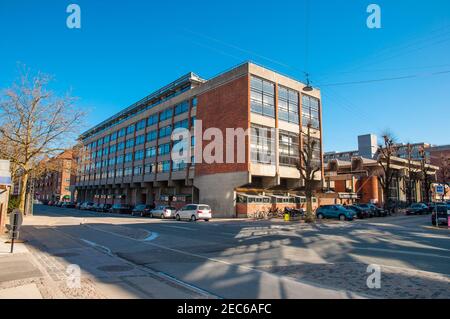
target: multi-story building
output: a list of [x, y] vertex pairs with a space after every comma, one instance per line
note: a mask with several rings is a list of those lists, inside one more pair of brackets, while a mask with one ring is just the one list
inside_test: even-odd
[[[311, 137], [317, 140], [313, 156], [321, 166], [322, 150], [322, 129], [320, 91], [305, 89], [305, 84], [291, 78], [252, 63], [244, 63], [207, 81], [191, 72], [162, 88], [82, 134], [80, 138], [91, 154], [89, 162], [83, 164], [75, 186], [78, 201], [92, 200], [97, 202], [137, 204], [141, 203], [156, 204], [168, 202], [177, 207], [191, 202], [209, 204], [215, 216], [228, 217], [236, 216], [237, 194], [265, 195], [275, 187], [278, 193], [288, 194], [300, 191], [303, 184], [297, 165], [306, 130], [307, 123], [311, 123]], [[175, 128], [184, 128], [193, 135], [189, 142], [192, 148], [191, 161], [174, 161], [170, 153], [175, 144], [171, 137]], [[227, 140], [217, 144], [211, 152], [211, 143], [221, 139], [221, 134]], [[323, 169], [314, 176], [320, 186], [323, 174]], [[249, 133], [241, 137], [235, 137], [239, 129]], [[214, 161], [201, 156], [208, 152], [214, 156]], [[223, 153], [223, 162], [219, 161]]]
[[[354, 198], [361, 202], [370, 202], [384, 204], [382, 184], [379, 180], [385, 175], [379, 160], [384, 161], [379, 152], [376, 134], [358, 136], [358, 150], [338, 153], [332, 152], [324, 154], [325, 170], [325, 188], [338, 193], [349, 193], [358, 195]], [[415, 202], [423, 200], [427, 197], [424, 193], [426, 188], [423, 184], [423, 174], [421, 149], [425, 150], [426, 157], [425, 165], [429, 184], [436, 179], [437, 166], [430, 164], [430, 145], [423, 143], [409, 144], [409, 150], [407, 144], [397, 144], [395, 156], [391, 157], [391, 166], [393, 177], [388, 197], [390, 201], [395, 203], [411, 201]]]
[[[339, 152], [326, 152], [324, 155], [324, 162], [327, 163], [332, 160], [338, 160], [349, 161], [356, 156], [360, 156], [369, 159], [375, 159], [378, 154], [379, 147], [377, 143], [377, 135], [373, 134], [367, 134], [358, 136], [358, 150]], [[429, 150], [434, 146], [427, 143], [420, 143], [400, 144], [396, 144], [396, 156], [407, 160], [410, 156], [412, 160], [420, 161], [422, 156], [421, 153], [421, 149], [425, 150], [425, 155], [428, 163], [431, 163]]]
[[72, 198], [70, 186], [74, 183], [76, 178], [74, 166], [76, 165], [73, 156], [73, 150], [67, 150], [42, 164], [46, 166], [46, 171], [42, 175], [35, 179], [34, 184], [35, 198], [44, 201], [70, 201]]

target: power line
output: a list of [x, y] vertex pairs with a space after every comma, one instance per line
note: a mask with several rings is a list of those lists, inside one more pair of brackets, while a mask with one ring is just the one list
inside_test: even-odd
[[417, 74], [386, 78], [355, 81], [346, 82], [334, 83], [321, 84], [320, 87], [339, 86], [347, 85], [364, 84], [370, 83], [381, 82], [399, 80], [408, 79], [426, 76], [432, 76], [446, 74], [450, 73], [450, 70], [445, 70], [447, 71], [443, 71], [425, 74]]

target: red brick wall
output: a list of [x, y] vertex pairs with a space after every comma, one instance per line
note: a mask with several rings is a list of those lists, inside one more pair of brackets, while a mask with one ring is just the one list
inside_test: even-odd
[[371, 201], [369, 200], [375, 199], [379, 199], [378, 188], [379, 190], [378, 179], [375, 175], [370, 177], [364, 178], [357, 182], [357, 186], [356, 186], [359, 191], [359, 193], [361, 196], [361, 202], [363, 203], [367, 203]]
[[[245, 131], [249, 126], [249, 76], [244, 76], [206, 92], [198, 96], [197, 120], [203, 120], [203, 128], [202, 135], [210, 127], [220, 128], [225, 139], [223, 145], [224, 162], [226, 161], [226, 147], [225, 142], [226, 132], [226, 128], [243, 128]], [[200, 163], [196, 164], [195, 171], [196, 176], [220, 173], [224, 173], [242, 171], [249, 171], [248, 158], [248, 136], [246, 139], [246, 163], [222, 164], [212, 164]], [[203, 149], [211, 142], [209, 141], [203, 141]], [[196, 147], [200, 142], [196, 136]]]

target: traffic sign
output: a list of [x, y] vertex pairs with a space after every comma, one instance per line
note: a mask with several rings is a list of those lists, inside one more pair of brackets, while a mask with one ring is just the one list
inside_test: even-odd
[[440, 195], [444, 195], [445, 190], [444, 185], [436, 185], [435, 190], [436, 194]]

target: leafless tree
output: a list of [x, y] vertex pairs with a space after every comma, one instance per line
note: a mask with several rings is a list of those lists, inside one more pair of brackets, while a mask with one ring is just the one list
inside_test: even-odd
[[411, 143], [407, 143], [406, 147], [407, 165], [407, 169], [406, 167], [407, 172], [405, 178], [405, 187], [401, 189], [405, 192], [408, 204], [412, 204], [413, 200], [414, 184], [416, 183], [417, 179], [417, 175], [419, 172], [417, 169], [413, 168], [412, 162], [413, 162], [412, 156], [413, 154], [413, 147]]
[[297, 167], [304, 182], [305, 195], [306, 199], [306, 209], [305, 222], [312, 222], [315, 220], [315, 216], [313, 212], [312, 203], [312, 199], [314, 192], [316, 188], [317, 182], [315, 178], [316, 173], [320, 172], [322, 167], [321, 164], [322, 163], [321, 159], [314, 156], [314, 152], [320, 144], [320, 140], [313, 137], [311, 130], [312, 126], [310, 122], [307, 126], [307, 130], [306, 133], [301, 133], [303, 136], [303, 143], [298, 144], [303, 146], [299, 149], [300, 156], [300, 160]]
[[14, 149], [11, 154], [21, 154], [18, 156], [10, 155], [9, 159], [17, 169], [18, 177], [20, 181], [20, 189], [19, 208], [24, 211], [27, 186], [30, 175], [39, 163], [46, 157], [51, 157], [64, 150], [71, 141], [75, 139], [76, 134], [78, 133], [84, 117], [84, 112], [78, 109], [74, 104], [74, 99], [67, 94], [63, 96], [57, 96], [47, 88], [51, 80], [50, 76], [40, 73], [31, 76], [29, 69], [21, 68], [20, 77], [9, 89], [5, 89], [0, 98], [0, 139], [4, 144], [0, 145], [0, 149], [8, 145]]
[[382, 173], [379, 177], [380, 183], [382, 187], [383, 191], [383, 195], [384, 205], [385, 209], [388, 209], [390, 194], [390, 189], [395, 177], [395, 173], [392, 167], [392, 159], [396, 156], [397, 150], [397, 146], [395, 141], [395, 137], [389, 132], [386, 132], [382, 134], [383, 142], [378, 148], [378, 162], [382, 170]]
[[443, 155], [442, 154], [441, 159], [440, 168], [438, 172], [439, 177], [439, 181], [444, 185], [444, 193], [442, 196], [442, 200], [443, 202], [450, 188], [450, 158]]
[[431, 188], [431, 184], [433, 180], [430, 176], [431, 169], [427, 162], [426, 152], [424, 148], [420, 148], [419, 152], [420, 158], [420, 172], [423, 190], [423, 193], [425, 202], [431, 202], [430, 197]]

